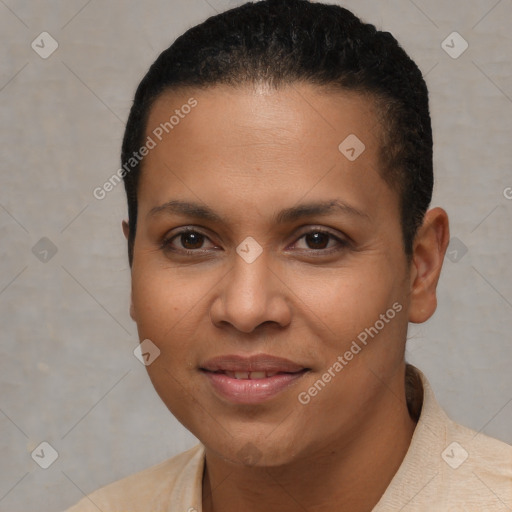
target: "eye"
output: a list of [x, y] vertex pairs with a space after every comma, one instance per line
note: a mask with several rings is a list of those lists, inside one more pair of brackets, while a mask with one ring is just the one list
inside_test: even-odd
[[[303, 239], [307, 246], [305, 249], [314, 252], [321, 252], [324, 254], [338, 251], [343, 249], [350, 245], [348, 241], [340, 238], [327, 231], [320, 229], [314, 229], [305, 233], [297, 240], [296, 244]], [[333, 247], [329, 248], [328, 246], [330, 241], [336, 242]]]
[[[210, 240], [207, 236], [194, 229], [186, 228], [163, 240], [162, 247], [165, 250], [169, 250], [177, 252], [181, 252], [190, 254], [200, 252], [202, 251], [205, 240]], [[182, 246], [177, 248], [174, 245], [175, 241]]]

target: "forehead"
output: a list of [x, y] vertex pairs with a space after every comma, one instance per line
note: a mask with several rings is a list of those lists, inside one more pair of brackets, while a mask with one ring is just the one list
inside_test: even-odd
[[389, 191], [379, 172], [380, 128], [372, 99], [353, 92], [333, 92], [310, 84], [294, 84], [275, 90], [260, 84], [240, 87], [217, 86], [206, 89], [187, 89], [164, 92], [153, 104], [146, 127], [146, 137], [154, 140], [155, 146], [144, 158], [138, 198], [152, 203], [148, 208], [167, 201], [172, 190], [199, 197], [212, 192], [216, 199], [222, 194], [241, 198], [248, 196], [280, 199], [285, 192], [291, 202], [307, 194], [320, 196], [337, 189], [358, 208], [363, 201], [376, 207]]
[[[291, 84], [274, 89], [262, 83], [233, 87], [220, 85], [204, 89], [185, 89], [166, 91], [157, 98], [150, 111], [146, 128], [147, 135], [155, 134], [157, 138], [162, 137], [176, 142], [201, 143], [217, 142], [221, 148], [231, 143], [232, 148], [238, 142], [258, 143], [271, 145], [286, 139], [291, 143], [322, 148], [331, 143], [331, 149], [337, 150], [340, 138], [357, 133], [365, 140], [366, 146], [375, 146], [380, 133], [373, 98], [367, 94], [363, 95], [352, 91], [335, 91], [330, 88], [301, 83]], [[190, 141], [191, 130], [199, 136]]]

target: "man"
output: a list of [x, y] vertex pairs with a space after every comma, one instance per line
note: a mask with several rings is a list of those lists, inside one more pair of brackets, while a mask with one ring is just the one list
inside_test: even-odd
[[174, 416], [201, 441], [198, 446], [167, 461], [92, 493], [69, 511], [180, 511], [291, 511], [503, 510], [512, 509], [512, 447], [451, 422], [440, 408], [424, 375], [404, 361], [408, 322], [422, 323], [436, 310], [436, 289], [449, 239], [448, 215], [441, 207], [428, 210], [433, 188], [432, 138], [427, 89], [419, 69], [389, 33], [380, 32], [341, 7], [298, 0], [268, 0], [229, 10], [189, 30], [157, 58], [139, 86], [126, 128], [122, 156], [129, 217], [123, 224], [132, 272], [132, 315], [146, 349], [158, 354], [147, 368], [155, 389]]

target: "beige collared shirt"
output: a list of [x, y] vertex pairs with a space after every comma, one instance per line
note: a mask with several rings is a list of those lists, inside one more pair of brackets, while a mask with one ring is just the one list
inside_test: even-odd
[[[443, 512], [447, 511], [500, 512], [512, 511], [512, 446], [457, 424], [448, 418], [437, 402], [427, 378], [417, 369], [423, 386], [423, 406], [410, 446], [400, 467], [373, 512]], [[204, 445], [198, 444], [193, 448], [159, 464], [110, 484], [90, 494], [65, 512], [171, 512], [202, 512], [202, 480], [204, 465]]]

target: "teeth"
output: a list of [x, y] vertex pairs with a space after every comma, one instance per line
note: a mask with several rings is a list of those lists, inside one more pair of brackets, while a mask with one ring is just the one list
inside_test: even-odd
[[267, 372], [263, 371], [245, 372], [238, 371], [236, 372], [225, 371], [224, 373], [229, 377], [239, 379], [245, 379], [254, 380], [267, 378], [278, 374], [278, 372]]
[[262, 371], [257, 371], [259, 372], [251, 372], [250, 375], [250, 379], [262, 379], [267, 377], [266, 372]]

